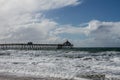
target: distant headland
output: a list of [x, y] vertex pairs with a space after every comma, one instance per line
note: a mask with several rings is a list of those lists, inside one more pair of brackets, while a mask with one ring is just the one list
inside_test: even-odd
[[23, 43], [10, 43], [4, 44], [0, 44], [0, 49], [3, 50], [36, 50], [49, 49], [68, 49], [73, 48], [73, 44], [71, 43], [67, 40], [67, 41], [61, 44], [34, 44], [33, 42]]

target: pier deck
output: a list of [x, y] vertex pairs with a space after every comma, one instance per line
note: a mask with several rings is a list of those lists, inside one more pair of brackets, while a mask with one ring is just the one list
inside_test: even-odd
[[0, 49], [5, 50], [11, 49], [15, 49], [16, 51], [16, 49], [23, 50], [35, 50], [48, 49], [60, 49], [67, 48], [71, 48], [74, 46], [68, 41], [64, 42], [66, 43], [60, 44], [33, 44], [32, 42], [24, 43], [14, 43], [4, 44], [0, 44]]

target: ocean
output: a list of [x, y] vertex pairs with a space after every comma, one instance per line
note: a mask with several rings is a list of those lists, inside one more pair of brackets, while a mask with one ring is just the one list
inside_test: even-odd
[[69, 49], [51, 50], [0, 50], [0, 73], [2, 73], [10, 75], [25, 76], [30, 76], [53, 77], [62, 78], [73, 79], [80, 78], [81, 75], [85, 75], [89, 73], [93, 74], [94, 73], [99, 74], [103, 74], [107, 77], [105, 78], [115, 78], [120, 79], [120, 48], [75, 48], [73, 49]]

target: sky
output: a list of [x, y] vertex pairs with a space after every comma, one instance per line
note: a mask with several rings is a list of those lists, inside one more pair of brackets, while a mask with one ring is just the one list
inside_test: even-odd
[[67, 40], [68, 40], [75, 45], [73, 46], [82, 47], [120, 47], [120, 0], [0, 0], [0, 43], [13, 43], [18, 42], [22, 43], [23, 42], [27, 42], [31, 41], [35, 43], [62, 43]]

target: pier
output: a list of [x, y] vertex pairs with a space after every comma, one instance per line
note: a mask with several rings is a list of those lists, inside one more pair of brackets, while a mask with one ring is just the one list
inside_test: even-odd
[[36, 50], [49, 49], [64, 49], [68, 48], [68, 49], [73, 47], [73, 43], [72, 45], [69, 41], [67, 41], [62, 44], [34, 44], [33, 42], [23, 43], [14, 43], [4, 44], [0, 44], [0, 49], [3, 50]]

